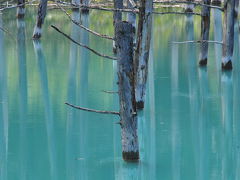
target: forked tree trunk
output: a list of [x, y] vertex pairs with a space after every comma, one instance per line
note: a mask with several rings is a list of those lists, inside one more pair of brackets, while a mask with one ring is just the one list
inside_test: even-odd
[[38, 9], [37, 19], [33, 34], [33, 38], [36, 39], [40, 39], [42, 34], [42, 25], [43, 25], [47, 10], [47, 0], [41, 0], [39, 4]]
[[[205, 42], [209, 40], [210, 21], [210, 8], [205, 6], [203, 6], [202, 9], [201, 26], [201, 40], [204, 42], [201, 42], [200, 47], [200, 58], [199, 65], [203, 66], [206, 65], [207, 65], [208, 53], [208, 42]], [[210, 0], [203, 0], [204, 4], [209, 5], [210, 5]]]
[[[193, 12], [194, 8], [194, 4], [188, 3], [190, 4], [186, 4], [185, 11], [186, 12]], [[188, 0], [186, 1], [192, 2], [195, 0]]]
[[17, 18], [24, 18], [25, 12], [25, 0], [18, 0], [18, 3], [17, 3], [19, 7], [17, 9]]
[[[113, 17], [114, 33], [114, 37], [116, 37], [116, 28], [115, 24], [120, 21], [122, 21], [122, 13], [117, 11], [114, 11], [113, 13]], [[114, 8], [117, 9], [123, 9], [123, 0], [114, 0]], [[116, 53], [117, 53], [116, 43], [114, 39], [113, 44], [113, 52]]]
[[146, 83], [148, 74], [148, 65], [149, 53], [151, 37], [152, 19], [153, 1], [151, 0], [141, 0], [140, 3], [140, 11], [138, 25], [136, 48], [134, 59], [134, 63], [135, 79], [135, 90], [137, 106], [137, 109], [143, 109], [144, 107], [144, 103], [146, 87]]
[[234, 44], [234, 14], [235, 0], [228, 0], [224, 7], [224, 12], [223, 31], [223, 36], [222, 55], [222, 69], [228, 70], [232, 69], [232, 60]]
[[129, 161], [137, 161], [139, 158], [139, 148], [137, 130], [137, 119], [136, 108], [135, 95], [134, 80], [133, 57], [133, 42], [134, 28], [130, 23], [126, 22], [118, 22], [115, 24], [116, 30], [116, 42], [118, 62], [118, 87], [120, 107], [120, 116], [121, 120], [120, 123], [121, 127], [122, 147], [122, 155], [124, 160]]
[[87, 13], [85, 14], [89, 13], [89, 8], [86, 6], [89, 6], [89, 0], [80, 0], [81, 4], [82, 5], [87, 7], [81, 7], [80, 10], [81, 8], [81, 13], [84, 13], [82, 14]]

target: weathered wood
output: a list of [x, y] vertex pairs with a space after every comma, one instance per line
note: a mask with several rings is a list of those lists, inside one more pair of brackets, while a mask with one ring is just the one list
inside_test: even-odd
[[144, 102], [148, 72], [148, 65], [149, 53], [151, 37], [152, 21], [153, 0], [141, 0], [140, 3], [140, 11], [138, 25], [136, 48], [134, 59], [135, 76], [135, 85], [136, 90], [135, 90], [137, 106], [138, 109], [143, 109], [144, 107]]
[[236, 19], [238, 17], [239, 5], [239, 0], [235, 0], [235, 8], [234, 12], [235, 10], [234, 15]]
[[[136, 30], [136, 13], [134, 12], [129, 12], [127, 17], [127, 21], [131, 23]], [[133, 1], [135, 4], [136, 6], [136, 0], [128, 0], [127, 3], [127, 4], [128, 9], [132, 9], [135, 8], [134, 4], [130, 1]]]
[[137, 161], [139, 158], [139, 150], [137, 130], [137, 116], [136, 112], [135, 91], [134, 77], [133, 58], [133, 45], [134, 27], [128, 22], [115, 22], [116, 30], [116, 42], [118, 62], [118, 87], [120, 107], [120, 119], [121, 117], [120, 123], [121, 127], [122, 147], [122, 155], [124, 160], [129, 161]]
[[25, 0], [18, 0], [17, 5], [18, 5], [17, 12], [17, 18], [24, 18], [25, 14]]
[[228, 0], [224, 6], [224, 11], [223, 30], [223, 37], [222, 56], [222, 69], [227, 70], [231, 70], [232, 68], [232, 60], [234, 44], [234, 14], [235, 0]]
[[[200, 59], [199, 64], [200, 66], [204, 66], [207, 65], [208, 53], [208, 42], [205, 42], [209, 40], [210, 21], [210, 8], [205, 6], [203, 7], [202, 8], [201, 26], [201, 37], [202, 43], [200, 45]], [[210, 0], [203, 0], [203, 3], [208, 5], [210, 4]]]
[[[122, 12], [118, 11], [114, 11], [113, 13], [113, 17], [114, 33], [114, 38], [116, 37], [116, 28], [115, 24], [120, 21], [122, 20]], [[114, 8], [117, 9], [123, 9], [123, 0], [114, 0]], [[117, 53], [116, 43], [114, 39], [113, 43], [113, 52], [116, 53]]]
[[33, 38], [36, 39], [40, 39], [42, 34], [42, 25], [43, 25], [47, 10], [47, 0], [41, 0], [39, 4], [38, 9], [37, 19], [33, 34]]

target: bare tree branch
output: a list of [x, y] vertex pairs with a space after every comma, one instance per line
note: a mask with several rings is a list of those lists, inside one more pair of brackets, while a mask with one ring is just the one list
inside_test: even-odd
[[107, 93], [111, 94], [115, 94], [116, 93], [117, 95], [118, 91], [111, 91], [103, 90], [101, 91]]
[[7, 4], [7, 6], [0, 9], [0, 11], [2, 11], [8, 9], [20, 7], [24, 5], [30, 4], [36, 1], [37, 0], [31, 0], [33, 1], [29, 1], [18, 5], [14, 5], [8, 6]]
[[196, 15], [201, 16], [201, 14], [200, 13], [188, 12], [157, 12], [153, 11], [153, 14], [158, 14], [162, 15], [169, 14], [176, 14], [189, 15]]
[[107, 55], [102, 54], [89, 47], [88, 46], [83, 44], [76, 41], [66, 34], [60, 30], [55, 26], [53, 25], [50, 26], [55, 29], [55, 30], [63, 35], [71, 41], [76, 44], [87, 49], [97, 55], [102, 57], [114, 60], [118, 60], [117, 59], [116, 57], [112, 57]]
[[211, 8], [219, 9], [219, 10], [223, 11], [223, 8], [219, 7], [220, 6], [215, 6], [204, 4], [198, 2], [188, 1], [154, 1], [154, 3], [158, 3], [171, 4], [180, 4], [178, 3], [182, 4], [180, 3], [187, 4], [191, 4], [196, 5], [203, 6]]
[[210, 41], [202, 40], [199, 40], [195, 41], [186, 41], [176, 42], [174, 41], [170, 43], [176, 44], [180, 44], [193, 43], [205, 43], [203, 42], [212, 43], [221, 44], [221, 45], [224, 43], [217, 41]]
[[78, 22], [72, 19], [70, 14], [66, 12], [67, 11], [63, 8], [58, 4], [57, 3], [58, 8], [59, 6], [60, 8], [68, 17], [72, 22], [81, 28], [99, 37], [108, 39], [113, 40], [114, 40], [114, 38], [107, 35], [103, 35], [92, 30], [91, 30], [88, 28], [84, 26]]
[[132, 0], [128, 0], [132, 6], [133, 8], [137, 8], [137, 4]]
[[119, 112], [111, 111], [106, 111], [91, 109], [82, 107], [76, 106], [72, 104], [65, 102], [65, 104], [74, 108], [85, 111], [98, 113], [105, 114], [109, 114], [120, 115], [120, 113]]
[[64, 5], [68, 4], [68, 5], [73, 7], [71, 8], [86, 8], [99, 10], [110, 11], [126, 12], [131, 12], [138, 13], [139, 11], [139, 10], [135, 8], [133, 9], [125, 9], [127, 8], [121, 9], [109, 8], [103, 7], [96, 5], [89, 5], [89, 6], [81, 4], [79, 5], [75, 5], [73, 4], [60, 1], [56, 1], [57, 3], [66, 4]]

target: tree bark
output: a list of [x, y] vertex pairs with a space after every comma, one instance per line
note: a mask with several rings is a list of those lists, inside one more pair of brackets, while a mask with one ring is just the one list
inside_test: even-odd
[[136, 109], [135, 94], [134, 81], [133, 58], [133, 45], [134, 27], [130, 23], [126, 22], [118, 22], [115, 24], [116, 30], [116, 42], [118, 61], [118, 85], [120, 108], [120, 119], [121, 117], [120, 123], [121, 127], [122, 147], [122, 156], [125, 161], [138, 161], [139, 157], [139, 150], [137, 130], [137, 118]]
[[42, 25], [43, 25], [47, 10], [47, 0], [41, 0], [38, 7], [38, 11], [36, 24], [34, 29], [33, 38], [36, 39], [40, 39], [42, 34]]
[[[205, 41], [208, 41], [209, 39], [210, 21], [210, 8], [205, 6], [203, 7], [202, 8], [201, 26], [201, 40], [205, 42], [202, 42], [200, 45], [200, 58], [199, 65], [203, 66], [207, 65], [208, 53], [208, 42]], [[204, 0], [203, 2], [208, 5], [210, 4], [210, 0]]]
[[149, 53], [151, 37], [152, 19], [153, 1], [151, 0], [141, 0], [140, 3], [140, 11], [138, 25], [136, 48], [134, 59], [135, 76], [135, 84], [136, 88], [135, 93], [136, 95], [137, 109], [143, 109], [144, 107], [144, 103], [146, 87], [146, 83], [148, 74], [148, 65]]
[[[122, 12], [116, 11], [114, 11], [113, 13], [113, 17], [114, 33], [114, 37], [116, 37], [116, 28], [115, 24], [120, 21], [122, 20]], [[114, 0], [114, 8], [117, 9], [123, 9], [123, 0]], [[116, 53], [117, 53], [116, 43], [114, 39], [113, 44], [113, 52]]]
[[17, 3], [19, 7], [17, 9], [17, 18], [22, 19], [20, 18], [24, 18], [25, 14], [25, 0], [18, 0], [18, 3]]
[[[129, 12], [127, 17], [127, 21], [132, 24], [132, 25], [136, 30], [136, 13], [132, 12]], [[127, 8], [129, 9], [133, 9], [134, 8], [132, 4], [131, 4], [129, 0], [126, 1], [128, 1], [127, 4]], [[138, 1], [136, 0], [131, 0], [136, 3]]]
[[224, 12], [223, 31], [223, 36], [222, 55], [222, 69], [227, 70], [231, 70], [232, 68], [232, 60], [234, 44], [234, 14], [235, 0], [228, 0], [224, 6]]
[[235, 14], [234, 15], [236, 19], [238, 16], [238, 12], [239, 4], [239, 0], [235, 0], [235, 13], [234, 11]]

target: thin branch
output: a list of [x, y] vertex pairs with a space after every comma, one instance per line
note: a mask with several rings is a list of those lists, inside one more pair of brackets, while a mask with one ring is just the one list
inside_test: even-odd
[[76, 106], [72, 104], [65, 102], [65, 104], [74, 108], [85, 111], [98, 113], [105, 114], [109, 114], [120, 115], [120, 113], [119, 112], [111, 111], [104, 111], [92, 109], [82, 107]]
[[102, 90], [102, 92], [112, 94], [118, 93], [118, 91], [110, 91]]
[[128, 0], [130, 4], [131, 4], [133, 8], [137, 8], [137, 4], [132, 0]]
[[14, 40], [16, 40], [12, 33], [11, 33], [6, 29], [2, 27], [0, 27], [0, 30], [7, 34]]
[[123, 8], [125, 9], [112, 8], [108, 8], [95, 5], [82, 5], [84, 4], [77, 5], [73, 4], [60, 1], [55, 1], [58, 3], [64, 4], [68, 4], [68, 5], [73, 7], [71, 8], [86, 8], [99, 10], [110, 11], [125, 12], [131, 12], [138, 13], [139, 11], [139, 10], [135, 8], [133, 9], [129, 9]]
[[200, 13], [188, 12], [157, 12], [153, 11], [153, 14], [158, 14], [162, 15], [169, 14], [176, 14], [189, 15], [196, 15], [201, 16], [201, 14]]
[[36, 1], [37, 0], [33, 0], [28, 2], [27, 2], [17, 5], [8, 6], [7, 4], [7, 6], [0, 9], [0, 11], [2, 11], [8, 9], [20, 7], [24, 5], [30, 4]]
[[85, 30], [99, 37], [108, 39], [113, 40], [114, 40], [114, 38], [107, 35], [103, 35], [92, 30], [91, 30], [88, 28], [84, 26], [78, 22], [73, 19], [72, 19], [70, 14], [66, 12], [67, 11], [63, 8], [58, 4], [57, 3], [58, 8], [59, 6], [60, 8], [68, 17], [73, 23]]
[[87, 49], [97, 55], [102, 57], [114, 60], [118, 60], [117, 59], [116, 57], [112, 57], [107, 55], [102, 54], [89, 47], [88, 46], [83, 44], [76, 41], [66, 34], [60, 30], [55, 26], [53, 25], [50, 26], [55, 29], [55, 30], [63, 35], [71, 41], [76, 44]]
[[186, 4], [191, 4], [196, 5], [203, 6], [211, 8], [219, 9], [219, 10], [223, 11], [223, 8], [222, 8], [218, 6], [209, 5], [200, 3], [200, 2], [185, 1], [155, 1], [152, 3], [157, 3], [172, 4], [177, 4], [181, 3]]
[[203, 42], [212, 43], [221, 44], [221, 45], [224, 43], [217, 41], [212, 41], [202, 40], [199, 40], [195, 41], [186, 41], [176, 42], [174, 41], [170, 43], [176, 44], [180, 44], [193, 43], [205, 43]]

